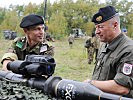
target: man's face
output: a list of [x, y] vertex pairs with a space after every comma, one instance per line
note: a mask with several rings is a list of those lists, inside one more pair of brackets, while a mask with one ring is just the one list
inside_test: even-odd
[[94, 27], [96, 27], [96, 31], [95, 31], [98, 36], [99, 37], [101, 42], [105, 42], [109, 43], [113, 40], [115, 35], [114, 32], [113, 28], [113, 24], [112, 24], [108, 21], [104, 22], [100, 24], [98, 24]]
[[29, 40], [34, 41], [36, 43], [41, 42], [43, 40], [44, 34], [44, 25], [36, 25], [38, 26], [31, 27], [26, 31], [27, 37], [28, 35]]

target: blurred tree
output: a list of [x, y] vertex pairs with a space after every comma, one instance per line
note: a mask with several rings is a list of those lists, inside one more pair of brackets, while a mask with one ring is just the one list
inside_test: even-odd
[[24, 16], [30, 14], [34, 13], [35, 14], [36, 14], [38, 10], [38, 6], [34, 3], [32, 5], [31, 1], [27, 6], [25, 6], [24, 12]]
[[118, 0], [104, 0], [106, 1], [106, 5], [111, 5], [115, 7], [118, 5]]
[[16, 8], [15, 8], [18, 14], [18, 17], [21, 17], [23, 15], [24, 9], [25, 6], [23, 5], [17, 5]]
[[[60, 0], [56, 1], [52, 4], [51, 5], [50, 0], [48, 0], [47, 3], [47, 17], [49, 29], [49, 32], [54, 34], [55, 35], [63, 34], [64, 35], [69, 35], [72, 30], [72, 28], [79, 28], [83, 30], [88, 35], [90, 35], [94, 27], [94, 25], [91, 21], [93, 14], [101, 7], [103, 7], [107, 5], [112, 5], [120, 12], [121, 22], [121, 27], [126, 27], [128, 30], [129, 36], [132, 36], [133, 30], [132, 28], [133, 24], [133, 1], [123, 0], [104, 0], [107, 2], [103, 3], [100, 3], [99, 0], [78, 0], [75, 2], [72, 0]], [[0, 29], [7, 29], [9, 28], [18, 30], [19, 32], [23, 32], [19, 27], [19, 23], [22, 17], [28, 14], [34, 13], [39, 15], [44, 16], [44, 2], [39, 5], [33, 4], [31, 2], [27, 5], [19, 5], [13, 6], [15, 5], [10, 5], [10, 7], [8, 9], [0, 8], [0, 25], [1, 23]], [[14, 19], [16, 21], [13, 23]]]
[[0, 8], [0, 26], [3, 21], [5, 16], [6, 10], [5, 8]]
[[133, 29], [131, 28], [133, 25], [133, 1], [129, 2], [127, 1], [129, 0], [122, 0], [119, 2], [119, 6], [118, 4], [121, 19], [121, 28], [127, 28], [128, 32], [128, 36], [133, 36], [131, 34], [133, 33]]
[[55, 36], [58, 36], [59, 39], [60, 37], [65, 35], [67, 30], [67, 29], [66, 25], [67, 27], [67, 22], [63, 14], [63, 12], [55, 12], [57, 13], [53, 13], [51, 17], [48, 25], [49, 29], [49, 30], [51, 33], [52, 34]]
[[16, 28], [18, 24], [19, 18], [18, 20], [17, 13], [17, 12], [13, 10], [11, 11], [7, 11], [5, 15], [5, 18], [1, 25], [1, 29], [4, 30], [5, 29], [16, 30]]

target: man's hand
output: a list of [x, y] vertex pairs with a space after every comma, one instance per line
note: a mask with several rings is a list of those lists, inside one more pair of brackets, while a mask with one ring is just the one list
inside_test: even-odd
[[9, 71], [7, 69], [7, 65], [9, 62], [13, 62], [10, 60], [5, 60], [4, 59], [3, 64], [2, 70], [7, 71]]
[[82, 82], [89, 83], [93, 80], [88, 79], [86, 80], [85, 80]]

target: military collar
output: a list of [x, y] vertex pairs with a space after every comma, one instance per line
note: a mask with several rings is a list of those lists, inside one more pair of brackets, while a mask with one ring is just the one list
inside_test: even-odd
[[20, 49], [23, 51], [28, 47], [28, 40], [27, 42], [26, 36], [24, 41], [22, 41], [23, 45], [24, 46]]
[[122, 34], [120, 34], [114, 39], [113, 40], [108, 46], [107, 49], [111, 50], [112, 51], [118, 46], [120, 42], [124, 39], [125, 35], [121, 33]]
[[40, 53], [40, 43], [36, 44], [32, 49], [28, 48], [30, 49], [29, 52], [34, 52], [38, 54]]
[[33, 48], [33, 49], [30, 48], [28, 42], [28, 40], [26, 38], [26, 36], [24, 41], [22, 41], [23, 43], [23, 47], [22, 45], [21, 51], [28, 50], [30, 52], [34, 51], [35, 53], [39, 53], [40, 45], [41, 43], [36, 44]]
[[107, 53], [108, 48], [108, 44], [104, 43], [103, 46], [104, 50], [103, 48], [102, 53]]

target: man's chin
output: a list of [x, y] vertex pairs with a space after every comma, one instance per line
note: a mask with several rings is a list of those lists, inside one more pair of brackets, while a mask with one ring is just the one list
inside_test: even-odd
[[38, 41], [42, 41], [44, 39], [42, 38], [38, 38]]
[[44, 41], [42, 40], [44, 39], [38, 39], [35, 41], [40, 42]]
[[105, 42], [105, 40], [104, 39], [100, 39], [101, 42]]

